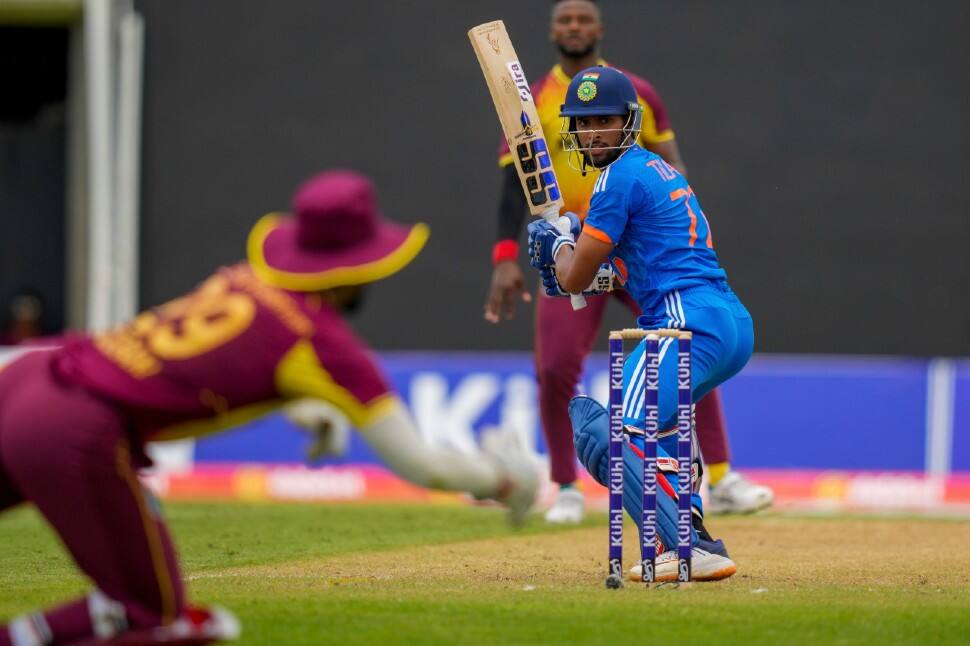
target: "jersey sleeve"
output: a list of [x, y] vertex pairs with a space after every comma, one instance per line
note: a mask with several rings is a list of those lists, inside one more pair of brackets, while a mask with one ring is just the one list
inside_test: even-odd
[[583, 233], [603, 242], [614, 245], [618, 243], [628, 221], [631, 203], [633, 196], [631, 192], [636, 187], [629, 177], [617, 172], [612, 167], [605, 170], [598, 179], [594, 187], [590, 203], [590, 209], [584, 222]]
[[275, 374], [275, 383], [280, 394], [286, 399], [312, 397], [329, 402], [343, 412], [356, 427], [362, 428], [374, 422], [393, 408], [398, 399], [389, 386], [382, 372], [372, 357], [362, 348], [343, 343], [338, 352], [333, 348], [323, 348], [318, 340], [302, 339], [280, 361]]
[[646, 145], [668, 141], [675, 138], [667, 110], [658, 92], [648, 81], [624, 70], [633, 83], [638, 95], [639, 102], [643, 108], [643, 120], [639, 143]]

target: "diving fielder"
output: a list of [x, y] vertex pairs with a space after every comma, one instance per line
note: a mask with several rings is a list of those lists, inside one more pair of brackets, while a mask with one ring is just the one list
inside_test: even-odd
[[[642, 312], [637, 325], [643, 329], [678, 328], [692, 331], [692, 402], [696, 402], [743, 368], [752, 353], [754, 337], [752, 318], [730, 287], [716, 256], [710, 226], [694, 192], [678, 169], [636, 144], [643, 114], [633, 83], [617, 69], [598, 66], [581, 71], [570, 82], [562, 108], [564, 144], [580, 172], [591, 172], [596, 177], [589, 210], [581, 231], [577, 216], [568, 213], [553, 224], [540, 220], [528, 225], [531, 264], [539, 269], [547, 293], [556, 297], [583, 290], [604, 261], [611, 264], [617, 281], [636, 300]], [[659, 429], [658, 466], [667, 481], [658, 494], [658, 544], [657, 580], [676, 579], [676, 552], [671, 548], [676, 545], [676, 461], [669, 456], [676, 455], [676, 351], [669, 350], [675, 339], [665, 338], [660, 345]], [[644, 341], [626, 360], [624, 372], [624, 422], [634, 440], [625, 447], [624, 505], [633, 518], [639, 518], [642, 498], [642, 430], [644, 426]], [[608, 458], [608, 415], [601, 405], [590, 398], [574, 398], [569, 408], [579, 459], [599, 482], [605, 483]], [[701, 502], [694, 494], [694, 579], [713, 580], [732, 575], [736, 569], [721, 541], [713, 541], [703, 527]], [[699, 477], [700, 465], [695, 463], [694, 475]]]
[[316, 453], [334, 451], [344, 444], [331, 407], [343, 413], [391, 469], [414, 484], [495, 499], [509, 505], [512, 521], [520, 521], [533, 500], [538, 478], [522, 452], [498, 438], [479, 457], [469, 457], [427, 445], [365, 345], [342, 318], [359, 303], [364, 284], [395, 274], [419, 253], [430, 233], [425, 225], [402, 226], [381, 217], [371, 181], [351, 171], [330, 171], [311, 178], [294, 195], [294, 216], [271, 214], [258, 221], [248, 239], [248, 261], [220, 269], [191, 294], [144, 313], [122, 327], [94, 336], [77, 338], [58, 350], [28, 353], [0, 371], [0, 511], [26, 501], [34, 504], [60, 537], [78, 566], [95, 586], [90, 594], [57, 608], [18, 617], [0, 629], [0, 645], [33, 646], [64, 643], [201, 644], [238, 635], [238, 624], [227, 610], [188, 606], [173, 545], [158, 507], [138, 481], [137, 470], [148, 465], [144, 442], [211, 432], [295, 401], [285, 412], [296, 422], [319, 436]]

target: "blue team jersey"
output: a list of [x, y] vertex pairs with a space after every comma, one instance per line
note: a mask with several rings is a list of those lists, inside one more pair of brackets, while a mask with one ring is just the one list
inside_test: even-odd
[[585, 234], [614, 245], [610, 258], [620, 283], [636, 300], [645, 315], [663, 311], [663, 296], [672, 291], [725, 279], [727, 274], [720, 266], [714, 249], [710, 227], [697, 199], [685, 178], [659, 156], [635, 144], [601, 172], [595, 184], [583, 230]]

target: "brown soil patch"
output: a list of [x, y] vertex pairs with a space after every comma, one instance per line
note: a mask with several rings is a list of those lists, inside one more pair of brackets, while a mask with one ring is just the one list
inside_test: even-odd
[[[716, 518], [709, 523], [713, 533], [723, 538], [739, 568], [738, 574], [720, 585], [779, 588], [833, 584], [844, 586], [970, 586], [970, 523], [946, 520], [796, 518], [780, 516]], [[599, 580], [605, 571], [607, 532], [604, 526], [542, 535], [506, 537], [430, 546], [419, 546], [383, 552], [356, 553], [309, 561], [225, 570], [218, 573], [202, 573], [189, 579], [216, 577], [262, 578], [267, 586], [306, 578], [324, 586], [386, 581], [418, 586], [446, 581], [502, 586], [513, 585], [573, 586]], [[625, 564], [630, 567], [639, 553], [634, 527], [628, 524], [625, 539]]]
[[953, 585], [967, 586], [970, 579], [970, 522], [950, 520], [862, 518], [795, 518], [779, 516], [716, 519], [711, 523], [724, 539], [740, 568], [736, 579], [771, 583], [777, 585], [828, 584], [876, 586]]

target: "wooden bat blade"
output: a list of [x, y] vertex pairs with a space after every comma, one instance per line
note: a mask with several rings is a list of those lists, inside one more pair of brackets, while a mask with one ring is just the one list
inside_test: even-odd
[[469, 30], [468, 35], [482, 70], [513, 158], [530, 211], [533, 215], [557, 217], [563, 203], [546, 142], [528, 82], [503, 22], [499, 20], [480, 25]]
[[[513, 158], [517, 173], [531, 213], [550, 221], [555, 221], [564, 205], [530, 87], [503, 22], [499, 20], [480, 25], [469, 30], [468, 35], [482, 70]], [[586, 306], [583, 295], [575, 294], [571, 296], [572, 308], [579, 309]]]

